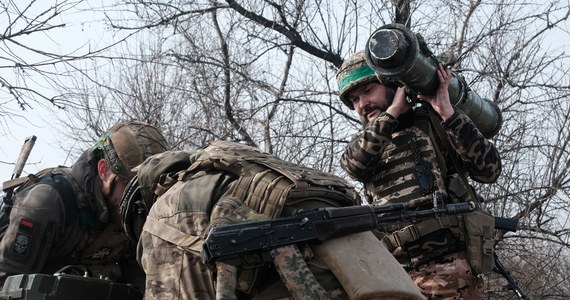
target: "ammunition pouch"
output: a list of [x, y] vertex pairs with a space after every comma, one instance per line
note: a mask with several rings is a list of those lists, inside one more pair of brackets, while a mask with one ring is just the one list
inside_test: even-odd
[[[462, 215], [463, 222], [464, 226], [460, 238], [464, 240], [466, 244], [467, 257], [474, 274], [481, 274], [492, 271], [494, 267], [494, 259], [493, 254], [494, 244], [493, 231], [495, 223], [495, 219], [491, 214], [487, 213], [479, 207], [476, 211]], [[458, 177], [451, 177], [449, 180], [448, 190], [453, 198], [465, 200], [469, 198], [468, 191], [465, 186]], [[475, 197], [478, 196], [474, 193]]]
[[467, 248], [467, 257], [473, 273], [476, 274], [482, 274], [492, 271], [494, 267], [494, 260], [493, 253], [494, 245], [493, 232], [495, 221], [493, 216], [479, 209], [473, 212], [462, 215], [465, 227], [465, 240]]
[[451, 175], [451, 176], [446, 177], [446, 187], [449, 197], [455, 202], [465, 202], [469, 201], [469, 193], [467, 189], [459, 177], [455, 173], [455, 176]]
[[[410, 225], [392, 233], [384, 236], [381, 240], [383, 244], [391, 253], [400, 248], [408, 253], [404, 260], [398, 256], [399, 261], [407, 267], [415, 267], [424, 263], [436, 257], [459, 250], [463, 249], [463, 246], [457, 245], [445, 245], [445, 249], [437, 249], [427, 252], [424, 251], [421, 256], [416, 257], [413, 253], [415, 253], [414, 248], [421, 247], [421, 240], [425, 239], [429, 240], [429, 235], [435, 235], [439, 230], [448, 229], [457, 237], [465, 241], [467, 257], [474, 274], [483, 274], [492, 271], [494, 267], [494, 262], [493, 251], [494, 247], [493, 230], [495, 221], [493, 216], [481, 210], [477, 210], [463, 215], [460, 217], [452, 216], [426, 221], [416, 224]], [[463, 243], [457, 239], [457, 243]], [[457, 234], [459, 230], [461, 233]]]

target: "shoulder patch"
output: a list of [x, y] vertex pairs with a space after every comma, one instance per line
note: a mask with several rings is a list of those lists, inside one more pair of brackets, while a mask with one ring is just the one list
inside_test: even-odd
[[33, 230], [34, 224], [31, 220], [29, 220], [22, 218], [19, 223], [18, 230], [14, 243], [11, 249], [13, 253], [24, 257], [28, 255], [28, 251], [31, 244]]

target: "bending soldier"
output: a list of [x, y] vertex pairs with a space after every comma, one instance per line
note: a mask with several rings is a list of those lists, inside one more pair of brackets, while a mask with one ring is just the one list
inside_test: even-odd
[[19, 187], [14, 195], [9, 220], [9, 224], [0, 243], [0, 277], [2, 284], [8, 276], [14, 274], [41, 273], [50, 274], [57, 272], [84, 275], [84, 273], [96, 278], [104, 278], [131, 283], [138, 273], [139, 278], [144, 278], [144, 274], [130, 253], [132, 249], [128, 239], [122, 230], [119, 212], [119, 202], [126, 185], [134, 174], [130, 170], [141, 163], [149, 156], [169, 149], [166, 140], [157, 129], [143, 122], [132, 121], [118, 123], [107, 131], [98, 141], [92, 149], [86, 149], [72, 167], [57, 167], [44, 170], [35, 175], [30, 175], [26, 183]]
[[[448, 88], [452, 76], [450, 70], [439, 64], [437, 72], [440, 84], [436, 96], [418, 95], [420, 101], [415, 106], [407, 101], [405, 87], [399, 87], [394, 82], [376, 75], [366, 63], [364, 52], [358, 52], [346, 60], [337, 73], [339, 96], [343, 103], [359, 115], [364, 129], [350, 142], [342, 156], [341, 164], [350, 176], [364, 184], [367, 199], [374, 204], [397, 203], [413, 201], [420, 207], [430, 207], [441, 201], [448, 203], [467, 201], [473, 193], [466, 185], [462, 168], [473, 179], [482, 183], [493, 183], [501, 173], [501, 163], [499, 155], [493, 144], [485, 139], [466, 114], [450, 104]], [[437, 222], [427, 221], [390, 232], [382, 239], [383, 243], [405, 267], [424, 295], [431, 299], [477, 299], [482, 297], [483, 282], [475, 275], [490, 270], [489, 257], [481, 256], [481, 247], [486, 247], [483, 252], [492, 252], [492, 243], [490, 233], [493, 227], [492, 218], [481, 217], [492, 224], [469, 221], [470, 214], [460, 218], [451, 217], [446, 220]], [[485, 231], [485, 244], [467, 248], [466, 244], [470, 239], [470, 233]], [[488, 264], [482, 267], [481, 260]], [[438, 130], [444, 134], [438, 136]]]
[[[139, 239], [137, 257], [146, 274], [145, 299], [287, 299], [303, 297], [307, 299], [354, 299], [374, 295], [388, 299], [422, 299], [419, 291], [399, 264], [381, 245], [372, 233], [368, 232], [349, 236], [350, 254], [339, 244], [339, 239], [328, 241], [320, 245], [297, 245], [278, 248], [274, 252], [271, 266], [255, 260], [244, 261], [240, 268], [219, 261], [215, 266], [202, 263], [200, 257], [205, 235], [214, 226], [292, 215], [300, 210], [328, 206], [346, 206], [360, 203], [358, 195], [351, 186], [339, 177], [283, 161], [260, 150], [237, 143], [217, 141], [202, 149], [191, 151], [170, 151], [150, 157], [139, 167], [123, 198], [122, 213], [125, 229], [134, 240]], [[376, 274], [390, 274], [389, 278]]]

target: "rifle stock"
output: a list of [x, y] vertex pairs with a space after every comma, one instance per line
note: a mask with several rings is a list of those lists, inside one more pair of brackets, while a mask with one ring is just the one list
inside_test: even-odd
[[473, 203], [457, 203], [425, 210], [411, 210], [404, 204], [371, 205], [319, 208], [307, 211], [301, 212], [294, 216], [260, 221], [220, 226], [212, 228], [205, 239], [204, 246], [201, 252], [202, 262], [207, 263], [221, 261], [238, 266], [247, 260], [251, 263], [252, 258], [259, 262], [259, 257], [266, 263], [269, 259], [268, 252], [272, 249], [301, 242], [316, 241], [322, 241], [354, 233], [363, 232], [379, 228], [384, 229], [417, 222], [428, 219], [437, 218], [449, 215], [465, 213], [473, 211], [475, 207]]

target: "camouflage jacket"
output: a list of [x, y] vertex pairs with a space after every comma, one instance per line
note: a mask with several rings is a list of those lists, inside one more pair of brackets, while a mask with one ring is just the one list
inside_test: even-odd
[[374, 203], [382, 204], [390, 202], [431, 201], [432, 195], [422, 192], [412, 169], [416, 160], [425, 160], [429, 162], [436, 186], [448, 201], [456, 196], [450, 189], [450, 182], [457, 182], [458, 176], [449, 157], [454, 154], [463, 165], [465, 170], [472, 179], [484, 183], [492, 183], [497, 179], [501, 171], [501, 160], [498, 152], [492, 143], [485, 139], [466, 114], [455, 108], [455, 112], [451, 118], [442, 124], [452, 149], [446, 148], [431, 125], [427, 111], [423, 106], [417, 108], [401, 116], [398, 120], [383, 112], [349, 143], [341, 159], [342, 168], [353, 178], [365, 184], [368, 200]]

